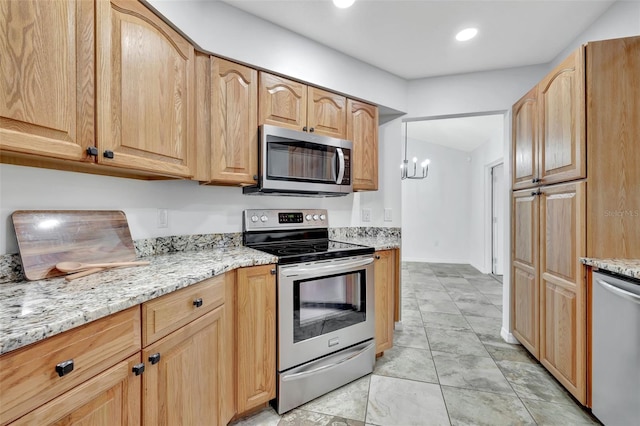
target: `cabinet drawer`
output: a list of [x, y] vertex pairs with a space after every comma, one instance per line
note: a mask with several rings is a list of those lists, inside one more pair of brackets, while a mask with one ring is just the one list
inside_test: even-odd
[[[0, 359], [1, 386], [3, 390], [0, 405], [0, 424], [4, 424], [19, 417], [84, 382], [115, 364], [141, 350], [141, 331], [139, 306], [127, 310], [93, 322], [4, 355]], [[68, 360], [73, 361], [73, 370], [60, 377], [56, 370], [56, 366]]]
[[143, 348], [185, 325], [204, 314], [223, 304], [225, 295], [224, 275], [221, 275], [145, 303], [142, 306], [142, 319], [143, 325], [142, 342]]

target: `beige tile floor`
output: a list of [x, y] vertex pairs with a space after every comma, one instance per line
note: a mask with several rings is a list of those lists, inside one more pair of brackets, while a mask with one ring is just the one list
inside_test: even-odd
[[238, 420], [233, 425], [347, 425], [351, 426], [370, 425], [388, 426], [421, 425], [590, 425], [599, 423], [573, 399], [564, 389], [522, 346], [506, 344], [500, 337], [502, 304], [502, 284], [490, 275], [484, 275], [468, 265], [413, 263], [402, 264], [402, 329], [395, 332], [394, 347], [377, 360], [374, 372], [281, 416], [269, 407], [250, 417]]

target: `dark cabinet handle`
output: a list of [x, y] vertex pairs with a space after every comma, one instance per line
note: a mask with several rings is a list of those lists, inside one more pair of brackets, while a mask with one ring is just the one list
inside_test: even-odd
[[305, 132], [307, 132], [307, 128], [308, 130], [307, 126], [304, 126], [302, 130]]
[[543, 193], [540, 191], [535, 191], [530, 193], [532, 194], [530, 195], [535, 196], [540, 195]]
[[203, 305], [203, 301], [202, 298], [198, 298], [193, 301], [193, 305], [197, 308], [201, 307]]
[[109, 150], [105, 150], [103, 154], [104, 157], [109, 159], [113, 159], [114, 157], [114, 152]]
[[55, 369], [60, 378], [67, 374], [74, 370], [74, 363], [73, 359], [71, 359], [62, 362], [56, 365]]
[[138, 376], [144, 372], [145, 368], [145, 364], [144, 363], [140, 363], [133, 366], [132, 370], [135, 375]]
[[380, 255], [375, 255], [375, 259], [380, 259]]
[[315, 129], [312, 127], [309, 129], [309, 132], [314, 132]]
[[90, 156], [98, 156], [98, 149], [95, 147], [88, 147], [86, 150], [87, 155]]
[[532, 183], [537, 183], [541, 181], [541, 179], [539, 178], [533, 178], [532, 181]]
[[151, 355], [150, 355], [148, 359], [151, 364], [153, 365], [157, 364], [160, 360], [161, 356], [160, 353], [156, 353]]

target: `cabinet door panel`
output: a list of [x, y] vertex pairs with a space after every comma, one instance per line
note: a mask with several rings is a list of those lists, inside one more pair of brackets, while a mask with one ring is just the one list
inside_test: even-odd
[[579, 49], [559, 65], [539, 84], [540, 119], [541, 129], [540, 133], [539, 164], [540, 178], [544, 184], [548, 184], [582, 178], [586, 177], [585, 100], [584, 61], [583, 50]]
[[363, 190], [378, 190], [378, 109], [374, 106], [349, 99], [347, 105], [347, 139], [353, 142], [352, 165], [352, 179], [354, 191]]
[[513, 106], [512, 113], [512, 133], [513, 155], [513, 189], [519, 189], [531, 187], [535, 185], [533, 179], [538, 177], [537, 167], [538, 125], [537, 87], [535, 87], [522, 98]]
[[254, 175], [257, 175], [258, 159], [257, 103], [258, 99], [257, 88], [257, 70], [221, 59], [212, 57], [212, 94], [213, 116], [212, 121], [211, 180], [226, 184], [255, 184]]
[[[100, 152], [97, 160], [102, 163], [167, 175], [188, 177], [192, 175], [188, 166], [189, 143], [194, 143], [192, 123], [193, 111], [194, 49], [187, 41], [140, 3], [121, 0], [97, 1], [97, 23], [98, 97], [98, 141]], [[110, 150], [115, 154], [112, 160], [103, 156], [104, 150]]]
[[86, 147], [94, 145], [94, 3], [87, 1], [66, 1], [62, 2], [42, 1], [8, 0], [0, 3], [0, 53], [2, 51], [0, 89], [0, 149], [4, 150], [65, 159], [95, 161], [86, 155]]
[[148, 363], [143, 376], [144, 399], [143, 400], [144, 424], [149, 426], [186, 424], [193, 425], [219, 425], [221, 373], [222, 369], [223, 338], [222, 319], [225, 306], [210, 312], [143, 350], [143, 359], [147, 360], [151, 354], [160, 353], [160, 361], [154, 365]]
[[237, 270], [236, 300], [237, 308], [236, 324], [237, 352], [237, 370], [238, 374], [237, 385], [237, 411], [241, 413], [266, 402], [275, 397], [276, 349], [276, 298], [275, 275], [270, 274], [275, 265], [265, 265], [260, 267], [241, 268]]
[[538, 237], [539, 203], [538, 196], [532, 194], [530, 190], [514, 192], [513, 197], [512, 242], [512, 280], [511, 297], [513, 333], [520, 342], [535, 356], [539, 357], [539, 303], [538, 276], [538, 252], [539, 248]]
[[395, 250], [385, 250], [374, 253], [376, 256], [374, 273], [375, 279], [375, 324], [376, 353], [381, 353], [393, 346], [394, 312], [394, 296], [395, 290], [394, 286], [396, 278], [395, 273]]
[[138, 353], [79, 385], [66, 393], [40, 407], [17, 420], [11, 425], [71, 425], [103, 426], [120, 425], [136, 426], [140, 424], [141, 376], [135, 376], [132, 370], [133, 366], [141, 361]]
[[308, 87], [308, 127], [316, 133], [341, 139], [345, 139], [347, 133], [346, 128], [347, 114], [345, 97], [320, 89], [313, 87]]
[[260, 72], [259, 77], [259, 124], [270, 124], [297, 130], [301, 130], [306, 126], [307, 114], [307, 85], [270, 74], [264, 72]]
[[580, 182], [542, 188], [540, 215], [540, 275], [541, 279], [540, 310], [540, 332], [541, 336], [540, 359], [544, 366], [583, 404], [586, 400], [586, 282], [579, 258], [585, 256], [586, 249], [585, 220], [586, 203], [585, 198], [586, 182]]

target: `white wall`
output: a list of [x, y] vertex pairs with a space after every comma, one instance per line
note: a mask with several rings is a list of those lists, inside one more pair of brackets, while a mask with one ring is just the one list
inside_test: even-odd
[[[424, 180], [402, 180], [402, 225], [403, 229], [402, 248], [402, 261], [455, 263], [468, 263], [469, 249], [468, 240], [470, 208], [470, 158], [469, 153], [430, 143], [409, 139], [408, 144], [409, 163], [414, 156], [420, 159], [429, 158], [431, 161], [428, 178]], [[399, 176], [399, 161], [394, 169]]]
[[481, 146], [470, 153], [471, 160], [470, 181], [470, 226], [468, 238], [469, 250], [469, 263], [477, 269], [484, 273], [491, 273], [491, 251], [487, 250], [490, 246], [492, 237], [491, 232], [491, 193], [490, 168], [503, 161], [505, 140], [502, 126], [496, 132], [490, 139]]
[[219, 1], [189, 0], [146, 0], [150, 5], [163, 15], [203, 49], [215, 54], [279, 73], [399, 111], [406, 111], [406, 81], [387, 72], [366, 64], [353, 58]]

